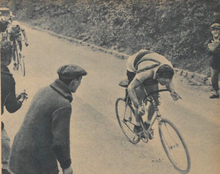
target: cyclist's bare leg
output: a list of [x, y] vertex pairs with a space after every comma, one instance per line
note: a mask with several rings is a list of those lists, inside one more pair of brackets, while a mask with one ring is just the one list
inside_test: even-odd
[[17, 40], [19, 46], [19, 50], [22, 51], [22, 39], [20, 35], [16, 40]]
[[[136, 88], [135, 92], [136, 92], [137, 99], [140, 101], [144, 101], [142, 100], [144, 99], [146, 95], [145, 90], [143, 85], [139, 86], [141, 87]], [[135, 113], [136, 125], [139, 126], [141, 125], [140, 121], [141, 119], [141, 115], [138, 115], [138, 110], [139, 109], [135, 108]]]
[[[152, 118], [155, 112], [154, 108], [152, 104], [150, 104], [148, 108], [147, 123], [150, 124]], [[159, 90], [158, 84], [155, 85], [145, 86], [145, 89], [147, 93], [151, 93], [150, 92]], [[154, 100], [158, 102], [159, 105], [159, 96], [160, 95], [156, 94], [154, 95], [153, 96]]]
[[15, 54], [15, 49], [16, 48], [12, 47], [12, 55], [14, 63], [16, 62], [15, 57], [16, 59]]

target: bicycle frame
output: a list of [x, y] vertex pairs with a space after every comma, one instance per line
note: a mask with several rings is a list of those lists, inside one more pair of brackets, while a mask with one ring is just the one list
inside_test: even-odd
[[[144, 139], [142, 136], [142, 140], [145, 142], [147, 142], [149, 137], [149, 132], [150, 134], [151, 129], [156, 121], [157, 120], [159, 125], [160, 120], [162, 120], [162, 117], [159, 110], [157, 105], [156, 105], [154, 100], [152, 96], [154, 94], [155, 94], [166, 91], [171, 91], [167, 89], [162, 89], [160, 90], [154, 91], [148, 94], [146, 92], [146, 96], [143, 101], [145, 109], [146, 112], [147, 108], [147, 101], [149, 101], [152, 105], [153, 103], [153, 105], [155, 112], [153, 116], [153, 120], [150, 125], [148, 129], [149, 130], [146, 130], [144, 125], [142, 124], [144, 123], [142, 117], [140, 117], [141, 125], [143, 129], [144, 130], [139, 133], [137, 134], [140, 136], [144, 134]], [[126, 104], [128, 107], [128, 102], [130, 99], [129, 95], [128, 95], [126, 100]], [[144, 140], [145, 139], [147, 140]]]
[[[143, 101], [146, 112], [147, 110], [147, 102], [151, 103], [155, 111], [148, 129], [145, 128], [145, 124], [143, 121], [142, 116], [140, 117], [140, 121], [142, 129], [141, 132], [134, 132], [135, 122], [132, 122], [132, 118], [136, 117], [132, 103], [128, 93], [126, 92], [125, 98], [118, 98], [116, 101], [116, 116], [123, 133], [129, 141], [133, 144], [137, 144], [141, 139], [145, 143], [147, 143], [149, 139], [153, 139], [153, 130], [152, 128], [157, 119], [158, 125], [158, 130], [161, 143], [164, 150], [169, 160], [177, 171], [185, 174], [189, 172], [191, 166], [191, 162], [189, 152], [186, 144], [184, 140], [179, 131], [173, 123], [167, 119], [162, 117], [158, 108], [156, 101], [154, 99], [153, 95], [165, 91], [172, 92], [166, 88], [161, 90], [157, 90], [147, 94]], [[127, 84], [125, 81], [121, 81], [119, 85], [123, 87], [127, 90]], [[180, 95], [177, 97], [181, 99]], [[122, 126], [125, 125], [126, 129]], [[120, 111], [120, 108], [124, 108]]]
[[25, 72], [25, 68], [24, 55], [23, 55], [21, 50], [20, 49], [17, 45], [19, 45], [18, 41], [15, 39], [11, 42], [13, 42], [13, 47], [12, 45], [13, 49], [13, 58], [15, 66], [14, 65], [14, 70], [19, 70], [19, 68], [22, 72], [24, 77], [26, 73]]

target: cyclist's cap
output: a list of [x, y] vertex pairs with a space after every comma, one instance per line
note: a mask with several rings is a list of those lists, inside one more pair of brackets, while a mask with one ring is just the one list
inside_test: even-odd
[[212, 23], [210, 27], [211, 31], [213, 29], [219, 29], [220, 31], [220, 24], [218, 23], [214, 23], [213, 24]]
[[65, 65], [60, 67], [57, 71], [58, 74], [60, 79], [70, 79], [70, 80], [72, 79], [79, 78], [79, 77], [87, 75], [87, 73], [84, 69], [77, 65], [69, 64], [71, 65]]

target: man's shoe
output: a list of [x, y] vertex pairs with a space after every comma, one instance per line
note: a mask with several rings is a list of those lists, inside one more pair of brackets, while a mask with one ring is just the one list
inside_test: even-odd
[[139, 133], [144, 130], [143, 129], [141, 126], [139, 126], [135, 125], [133, 130], [135, 133]]
[[219, 94], [212, 94], [214, 95], [210, 96], [210, 99], [219, 98]]

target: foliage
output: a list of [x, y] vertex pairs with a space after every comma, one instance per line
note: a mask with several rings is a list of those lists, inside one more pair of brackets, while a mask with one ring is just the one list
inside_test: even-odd
[[117, 50], [128, 54], [132, 54], [141, 49], [146, 48], [150, 48], [157, 52], [162, 54], [172, 61], [175, 66], [198, 72], [207, 73], [209, 66], [205, 42], [210, 38], [209, 28], [209, 24], [220, 16], [220, 0], [210, 0], [208, 1], [202, 0], [115, 0], [29, 0], [12, 0], [12, 3], [16, 1], [19, 8], [15, 8], [18, 19], [67, 36], [75, 37], [100, 46]]

